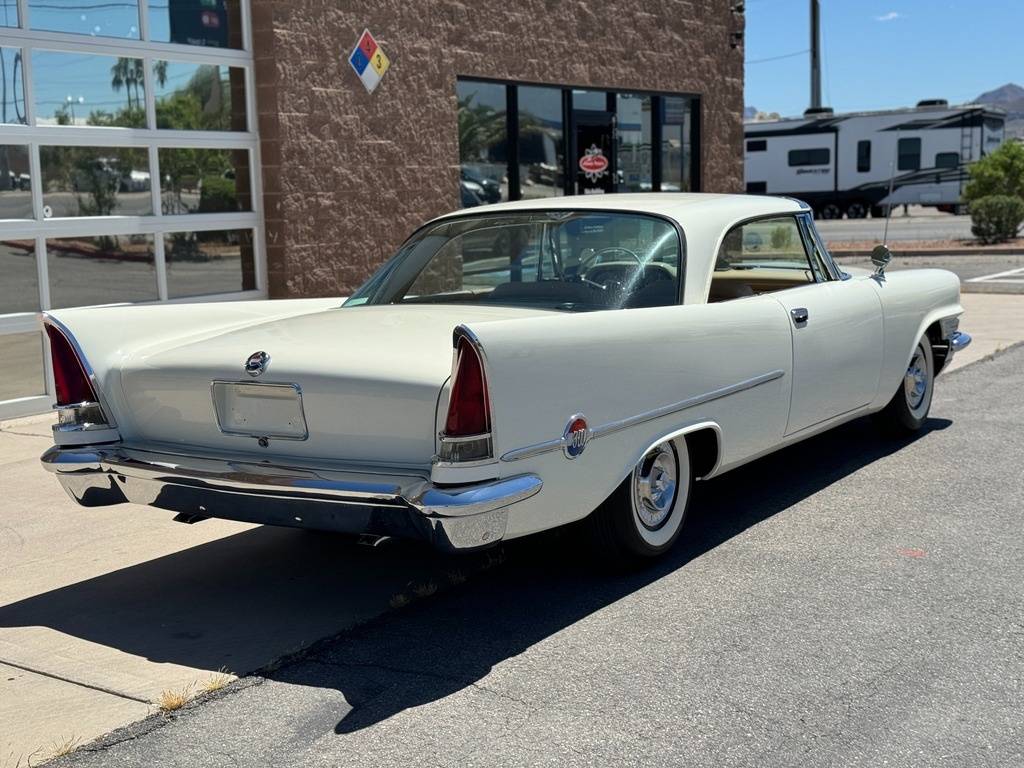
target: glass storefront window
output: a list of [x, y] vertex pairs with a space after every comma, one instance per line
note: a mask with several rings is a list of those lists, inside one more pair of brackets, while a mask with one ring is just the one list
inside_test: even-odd
[[246, 131], [244, 70], [240, 68], [162, 60], [153, 62], [153, 77], [157, 128], [182, 130]]
[[32, 55], [33, 77], [37, 122], [42, 125], [105, 126], [144, 128], [146, 124], [143, 60], [138, 58], [103, 56], [40, 50], [33, 50]]
[[662, 178], [661, 191], [692, 191], [691, 171], [692, 167], [692, 115], [691, 100], [684, 97], [665, 96], [663, 100], [661, 151]]
[[572, 109], [577, 110], [604, 111], [608, 111], [608, 93], [605, 91], [598, 91], [574, 89], [572, 92]]
[[155, 259], [152, 235], [107, 235], [103, 236], [48, 239], [46, 243], [52, 308], [154, 300], [158, 298], [155, 268]]
[[562, 103], [562, 93], [560, 89], [528, 86], [521, 86], [518, 90], [518, 130], [521, 197], [527, 199], [562, 195], [564, 191], [564, 133]]
[[0, 334], [0, 357], [4, 362], [5, 370], [4, 375], [0, 377], [0, 401], [44, 394], [46, 389], [44, 379], [42, 334], [38, 332]]
[[160, 148], [158, 152], [161, 180], [162, 212], [169, 215], [195, 213], [219, 213], [251, 210], [250, 178], [248, 150]]
[[0, 219], [30, 219], [34, 217], [31, 190], [29, 153], [27, 145], [0, 145]]
[[0, 51], [0, 123], [7, 124], [26, 124], [24, 77], [22, 54], [21, 49], [4, 47]]
[[17, 4], [17, 0], [0, 0], [0, 27], [19, 27], [19, 20]]
[[228, 230], [223, 231], [173, 232], [164, 236], [168, 294], [169, 298], [174, 298], [233, 292], [256, 289], [252, 230]]
[[497, 84], [471, 81], [458, 81], [457, 86], [460, 165], [461, 207], [467, 207], [508, 200], [506, 114], [506, 86]]
[[151, 41], [223, 48], [242, 48], [240, 0], [151, 0], [148, 5], [149, 33]]
[[34, 312], [40, 310], [35, 242], [34, 238], [33, 239], [3, 240], [0, 245], [0, 314], [24, 312]]
[[616, 104], [617, 126], [617, 170], [616, 191], [623, 192], [652, 191], [652, 155], [651, 118], [652, 100], [649, 95], [626, 94], [617, 94]]
[[137, 0], [119, 0], [115, 2], [83, 2], [79, 0], [28, 0], [30, 27], [34, 30], [70, 33], [102, 37], [112, 37], [126, 39], [139, 39], [139, 12]]
[[39, 148], [43, 186], [44, 218], [63, 217], [129, 215], [152, 215], [151, 181], [147, 152], [142, 148], [100, 147], [44, 146]]

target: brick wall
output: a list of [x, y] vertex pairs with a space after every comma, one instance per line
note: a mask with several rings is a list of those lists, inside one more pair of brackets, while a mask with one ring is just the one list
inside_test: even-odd
[[[381, 0], [367, 5], [325, 0], [252, 0], [257, 107], [261, 144], [270, 296], [275, 297], [342, 295], [356, 288], [420, 223], [458, 206], [457, 76], [477, 76], [599, 88], [658, 90], [699, 94], [702, 100], [701, 148], [704, 191], [743, 190], [742, 147], [743, 49], [730, 46], [731, 33], [742, 30], [743, 19], [730, 11], [734, 0], [656, 0], [643, 3], [643, 11], [606, 0], [480, 0], [472, 3], [435, 0]], [[391, 67], [374, 93], [368, 95], [346, 61], [363, 27], [368, 27], [391, 60]]]

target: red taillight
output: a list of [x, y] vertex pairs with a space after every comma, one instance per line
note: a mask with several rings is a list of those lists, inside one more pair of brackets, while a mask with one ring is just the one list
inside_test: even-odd
[[52, 365], [56, 391], [56, 405], [61, 406], [87, 402], [93, 403], [98, 400], [90, 380], [72, 346], [66, 338], [54, 325], [46, 324], [45, 328], [50, 344]]
[[466, 338], [461, 338], [458, 343], [456, 371], [453, 380], [445, 428], [445, 437], [465, 437], [484, 434], [490, 432], [490, 419], [486, 384], [480, 359], [473, 345]]

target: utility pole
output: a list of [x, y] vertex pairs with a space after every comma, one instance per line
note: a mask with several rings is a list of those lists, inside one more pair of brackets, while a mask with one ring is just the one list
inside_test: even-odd
[[811, 70], [810, 83], [810, 107], [815, 110], [822, 106], [821, 97], [820, 42], [820, 13], [819, 0], [810, 0], [810, 66]]

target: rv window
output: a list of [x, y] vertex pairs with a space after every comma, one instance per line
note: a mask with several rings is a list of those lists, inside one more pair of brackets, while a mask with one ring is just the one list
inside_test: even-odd
[[862, 140], [857, 142], [857, 172], [869, 172], [871, 169], [871, 140]]
[[763, 181], [759, 181], [755, 182], [747, 182], [746, 187], [746, 192], [749, 194], [767, 194], [767, 182]]
[[921, 165], [921, 138], [904, 138], [898, 140], [898, 159], [897, 168], [901, 171], [915, 171], [920, 169]]
[[828, 165], [832, 156], [829, 148], [815, 148], [813, 149], [802, 149], [790, 150], [788, 154], [788, 164], [790, 167], [799, 166], [807, 166]]
[[751, 140], [747, 141], [746, 148], [747, 152], [762, 152], [767, 150], [767, 140]]
[[935, 168], [957, 168], [960, 164], [960, 157], [958, 152], [941, 152], [936, 154], [935, 161]]

